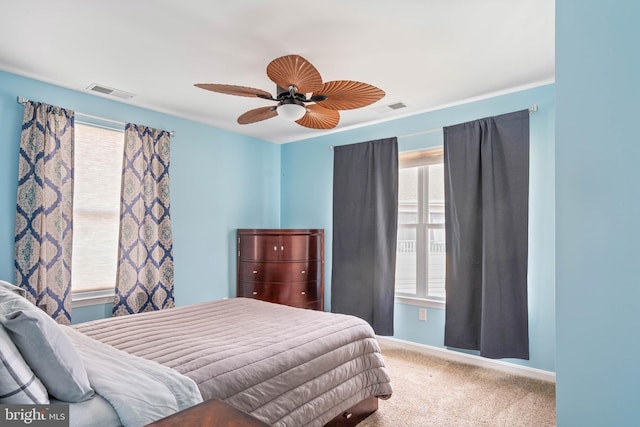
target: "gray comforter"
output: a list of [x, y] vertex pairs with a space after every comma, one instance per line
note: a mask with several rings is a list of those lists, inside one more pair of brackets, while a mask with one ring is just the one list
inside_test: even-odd
[[135, 355], [158, 362], [179, 372], [194, 380], [205, 400], [216, 397], [272, 425], [285, 426], [321, 426], [350, 407], [370, 396], [390, 397], [392, 389], [379, 347], [371, 327], [365, 322], [355, 317], [294, 308], [250, 299], [238, 298], [198, 304], [161, 311], [101, 320], [78, 325], [76, 329], [93, 338]]

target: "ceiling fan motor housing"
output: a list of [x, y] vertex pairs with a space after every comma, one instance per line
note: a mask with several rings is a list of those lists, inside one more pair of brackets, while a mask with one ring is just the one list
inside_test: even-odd
[[283, 98], [279, 100], [278, 106], [284, 105], [287, 104], [292, 104], [299, 105], [304, 107], [304, 102], [296, 97], [295, 98], [287, 97], [283, 97]]
[[[289, 96], [290, 92], [289, 89], [284, 88], [278, 85], [276, 85], [276, 96], [279, 100], [282, 96]], [[297, 87], [294, 86], [295, 90], [296, 94], [297, 92]]]

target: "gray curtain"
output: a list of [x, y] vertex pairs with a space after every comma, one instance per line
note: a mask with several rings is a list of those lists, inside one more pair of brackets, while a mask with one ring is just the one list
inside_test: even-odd
[[445, 212], [446, 236], [446, 306], [445, 345], [457, 348], [479, 350], [481, 355], [490, 358], [529, 358], [527, 291], [528, 225], [529, 163], [529, 111], [522, 111], [474, 121], [444, 128]]
[[398, 150], [396, 137], [369, 142], [335, 147], [334, 152], [333, 209], [333, 258], [331, 303], [333, 312], [355, 315], [369, 322], [378, 335], [393, 335], [393, 316], [397, 223], [398, 189]]

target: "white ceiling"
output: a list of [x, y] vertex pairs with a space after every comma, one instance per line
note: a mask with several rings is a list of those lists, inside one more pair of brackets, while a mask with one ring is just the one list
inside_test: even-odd
[[[0, 69], [80, 91], [93, 82], [136, 94], [128, 103], [278, 143], [294, 141], [431, 110], [449, 105], [554, 81], [554, 0], [246, 0], [237, 1], [175, 0], [2, 0], [0, 7]], [[272, 101], [214, 93], [193, 87], [194, 83], [218, 83], [248, 86], [275, 92], [275, 84], [266, 77], [266, 66], [273, 58], [290, 54], [302, 55], [318, 69], [324, 80], [357, 80], [372, 84], [387, 92], [384, 98], [371, 106], [342, 112], [339, 127], [330, 131], [311, 130], [278, 117], [248, 125], [237, 125], [236, 118], [249, 109], [271, 105]], [[381, 113], [378, 107], [397, 102], [404, 102], [408, 108]]]

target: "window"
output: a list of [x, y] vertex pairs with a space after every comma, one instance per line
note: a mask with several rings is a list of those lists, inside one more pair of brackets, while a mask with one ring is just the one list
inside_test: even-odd
[[433, 149], [399, 154], [399, 185], [398, 230], [395, 296], [409, 297], [439, 301], [445, 301], [445, 243], [443, 151], [441, 147]]
[[72, 290], [75, 300], [81, 299], [81, 295], [94, 297], [103, 294], [112, 296], [115, 287], [119, 230], [120, 195], [124, 140], [123, 131], [121, 131], [75, 122], [74, 184]]

